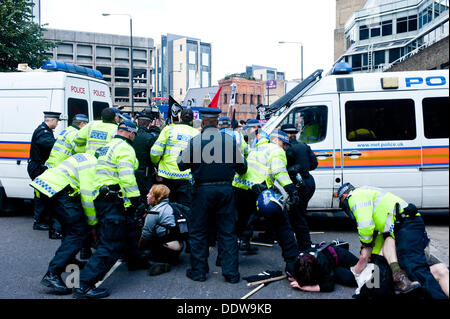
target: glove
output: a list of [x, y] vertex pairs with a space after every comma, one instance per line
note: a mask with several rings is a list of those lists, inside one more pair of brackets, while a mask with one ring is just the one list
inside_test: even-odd
[[296, 188], [294, 184], [290, 184], [285, 186], [284, 185], [284, 189], [289, 195], [289, 205], [297, 205], [300, 201], [300, 200], [297, 193]]
[[258, 195], [264, 191], [264, 190], [268, 189], [266, 185], [264, 184], [257, 184], [253, 185], [251, 189], [254, 193]]

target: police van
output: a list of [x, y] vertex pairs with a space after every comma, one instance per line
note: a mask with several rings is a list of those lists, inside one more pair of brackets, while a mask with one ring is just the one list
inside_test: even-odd
[[81, 113], [86, 114], [90, 120], [98, 120], [103, 109], [111, 106], [110, 90], [99, 71], [94, 70], [67, 63], [52, 60], [48, 60], [41, 69], [21, 72], [0, 73], [0, 210], [5, 207], [7, 198], [15, 198], [28, 199], [33, 198], [33, 191], [29, 185], [30, 179], [27, 173], [27, 161], [29, 157], [31, 138], [34, 131], [43, 120], [43, 111], [50, 111], [61, 112], [61, 120], [54, 132], [55, 137], [70, 124], [74, 115]]
[[449, 132], [448, 128], [449, 110], [449, 70], [439, 70], [383, 73], [352, 73], [347, 65], [337, 64], [334, 71], [322, 77], [322, 70], [318, 70], [269, 107], [265, 114], [272, 115], [263, 128], [269, 134], [286, 123], [292, 123], [302, 132], [297, 135], [298, 140], [308, 143], [316, 155], [319, 163], [317, 169], [311, 172], [316, 182], [316, 191], [307, 208], [312, 211], [330, 211], [339, 209], [339, 203], [336, 192], [343, 183], [349, 182], [356, 186], [368, 185], [382, 188], [393, 193], [414, 204], [424, 212], [448, 212], [449, 202]]

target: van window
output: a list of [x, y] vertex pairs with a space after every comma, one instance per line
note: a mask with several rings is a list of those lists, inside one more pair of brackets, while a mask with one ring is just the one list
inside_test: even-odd
[[449, 101], [449, 97], [434, 97], [423, 99], [422, 106], [423, 108], [424, 126], [425, 137], [429, 139], [442, 138], [449, 138], [448, 125], [448, 119], [449, 113], [448, 109]]
[[282, 125], [287, 123], [294, 124], [300, 133], [297, 137], [298, 141], [311, 144], [312, 143], [317, 143], [322, 141], [325, 139], [327, 131], [327, 120], [328, 110], [326, 106], [310, 106], [306, 107], [296, 108], [290, 112], [286, 118], [282, 121], [278, 127], [279, 130]]
[[88, 102], [85, 100], [81, 99], [69, 98], [68, 101], [68, 125], [72, 124], [73, 117], [78, 114], [84, 114], [89, 117], [88, 112]]
[[102, 110], [110, 106], [108, 105], [110, 104], [103, 102], [94, 101], [93, 104], [93, 114], [94, 120], [100, 120], [101, 118], [101, 114]]
[[416, 137], [416, 127], [414, 101], [410, 99], [400, 99], [396, 100], [374, 100], [352, 101], [346, 102], [345, 107], [346, 137], [348, 141], [374, 141], [397, 140], [414, 140]]

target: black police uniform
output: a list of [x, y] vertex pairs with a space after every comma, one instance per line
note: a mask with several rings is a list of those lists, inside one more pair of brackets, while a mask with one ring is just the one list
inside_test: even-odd
[[[191, 169], [194, 181], [191, 215], [188, 221], [189, 229], [189, 240], [191, 256], [191, 269], [187, 269], [187, 276], [193, 280], [204, 281], [209, 270], [208, 261], [209, 252], [208, 247], [208, 216], [214, 214], [218, 235], [218, 247], [221, 255], [222, 273], [226, 280], [233, 283], [238, 282], [240, 277], [238, 267], [238, 247], [235, 226], [237, 219], [237, 214], [232, 186], [232, 181], [235, 173], [244, 174], [247, 169], [247, 164], [233, 138], [226, 133], [222, 133], [214, 126], [203, 127], [202, 133], [191, 140], [188, 146], [180, 155], [178, 166], [181, 171]], [[213, 109], [201, 111], [202, 116], [217, 117], [221, 110]], [[212, 160], [206, 157], [212, 155]]]
[[141, 196], [142, 203], [146, 203], [146, 197], [153, 184], [154, 170], [155, 165], [151, 162], [150, 155], [150, 150], [154, 143], [157, 139], [159, 135], [161, 130], [155, 126], [149, 128], [143, 127], [139, 127], [135, 138], [133, 142], [133, 147], [135, 151], [137, 158], [139, 162], [139, 168], [135, 173], [136, 181], [138, 185]]
[[[290, 222], [296, 236], [298, 245], [300, 250], [305, 250], [311, 247], [311, 241], [309, 229], [306, 218], [306, 212], [309, 200], [312, 198], [316, 187], [314, 177], [308, 172], [317, 168], [318, 162], [315, 155], [307, 144], [299, 142], [295, 139], [290, 139], [291, 145], [286, 149], [287, 165], [288, 172], [294, 184], [296, 184], [299, 198], [298, 204], [293, 207], [289, 213]], [[301, 186], [296, 178], [297, 173], [301, 175], [302, 181]]]
[[[27, 169], [29, 177], [33, 180], [44, 172], [47, 168], [44, 164], [48, 159], [53, 146], [56, 140], [51, 129], [43, 121], [36, 129], [32, 135], [30, 151], [30, 157], [28, 161]], [[48, 201], [45, 197], [39, 198], [34, 195], [34, 218], [35, 224], [49, 224], [51, 219], [49, 210]], [[45, 116], [49, 115], [58, 118], [60, 113], [54, 112], [44, 112]]]

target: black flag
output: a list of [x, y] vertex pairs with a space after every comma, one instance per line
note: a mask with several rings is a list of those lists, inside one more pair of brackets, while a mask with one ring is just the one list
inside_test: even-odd
[[236, 111], [234, 108], [233, 112], [231, 124], [233, 130], [237, 128], [238, 127], [238, 123], [236, 119]]
[[169, 95], [169, 117], [172, 121], [173, 122], [174, 120], [178, 120], [178, 115], [181, 111], [183, 109], [181, 105], [171, 96]]

